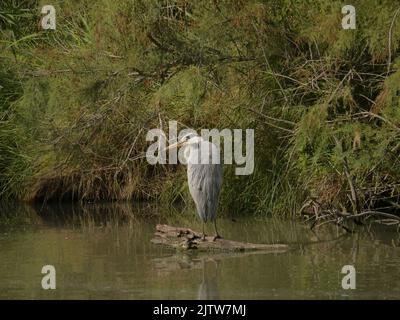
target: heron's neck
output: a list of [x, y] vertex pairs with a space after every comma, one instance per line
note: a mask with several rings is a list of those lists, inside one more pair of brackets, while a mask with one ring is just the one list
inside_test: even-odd
[[186, 147], [184, 151], [184, 155], [186, 162], [188, 162], [191, 154], [191, 152], [193, 156], [193, 152], [197, 149], [197, 145], [195, 144], [191, 144]]

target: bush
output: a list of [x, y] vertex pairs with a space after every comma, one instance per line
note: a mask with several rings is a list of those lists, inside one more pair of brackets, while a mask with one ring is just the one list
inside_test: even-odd
[[255, 128], [256, 165], [254, 174], [247, 177], [236, 177], [232, 169], [227, 167], [221, 200], [223, 211], [283, 214], [296, 213], [306, 197], [315, 197], [324, 205], [336, 205], [352, 211], [348, 173], [355, 186], [360, 207], [383, 208], [391, 212], [397, 210], [399, 190], [398, 138], [400, 115], [398, 108], [398, 54], [400, 26], [396, 18], [398, 8], [393, 1], [364, 0], [352, 1], [357, 10], [357, 30], [341, 30], [341, 1], [216, 1], [212, 2], [166, 1], [79, 1], [74, 2], [56, 1], [57, 30], [41, 31], [32, 21], [38, 18], [38, 3], [26, 1], [17, 7], [13, 1], [3, 2], [0, 8], [2, 74], [0, 80], [9, 89], [2, 91], [0, 141], [0, 188], [2, 195], [30, 201], [58, 199], [88, 200], [109, 199], [159, 199], [168, 203], [188, 199], [187, 188], [182, 187], [185, 176], [181, 167], [150, 167], [142, 156], [147, 147], [144, 137], [148, 129], [166, 125], [170, 119], [192, 128]]

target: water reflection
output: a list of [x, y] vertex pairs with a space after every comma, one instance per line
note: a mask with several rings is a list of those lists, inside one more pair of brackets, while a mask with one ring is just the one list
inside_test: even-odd
[[[221, 220], [220, 225], [226, 238], [257, 243], [290, 243], [290, 250], [282, 253], [228, 253], [224, 252], [198, 253], [184, 253], [151, 244], [156, 223], [164, 223], [197, 229], [201, 227], [193, 212], [186, 211], [171, 215], [168, 208], [162, 208], [149, 204], [117, 203], [113, 204], [87, 204], [82, 206], [54, 205], [43, 206], [13, 205], [0, 205], [0, 298], [20, 298], [75, 299], [86, 298], [109, 299], [278, 299], [305, 299], [328, 298], [342, 299], [373, 298], [400, 298], [400, 238], [396, 230], [380, 227], [369, 227], [357, 234], [347, 235], [335, 227], [322, 228], [314, 233], [304, 224], [291, 220], [235, 217], [236, 223], [228, 217]], [[51, 264], [57, 268], [57, 290], [46, 292], [41, 289], [41, 266]], [[357, 271], [357, 290], [343, 291], [340, 284], [342, 279], [341, 268], [347, 264], [353, 264]]]
[[[175, 254], [161, 258], [157, 258], [153, 260], [155, 271], [156, 269], [159, 276], [166, 276], [172, 273], [186, 271], [189, 269], [201, 275], [201, 281], [198, 286], [197, 299], [204, 300], [220, 299], [218, 288], [218, 264], [220, 259], [235, 257], [235, 255], [226, 253], [224, 254], [210, 254], [204, 253], [200, 254], [180, 253], [179, 254]], [[236, 257], [243, 256], [240, 254], [236, 254]]]
[[202, 281], [199, 287], [197, 297], [198, 300], [215, 300], [220, 299], [218, 287], [218, 261], [213, 260], [209, 260], [203, 259], [202, 276]]

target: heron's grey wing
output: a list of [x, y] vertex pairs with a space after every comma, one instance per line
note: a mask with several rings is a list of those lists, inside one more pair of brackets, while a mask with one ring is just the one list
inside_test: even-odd
[[219, 194], [222, 183], [222, 165], [218, 164], [188, 164], [188, 180], [190, 192], [196, 204], [199, 216], [206, 221], [209, 219], [213, 220], [215, 218], [217, 209]]
[[191, 195], [196, 205], [197, 212], [199, 216], [202, 220], [206, 220], [206, 203], [203, 190], [204, 188], [203, 183], [204, 177], [204, 173], [202, 169], [202, 165], [194, 164], [188, 164], [187, 172], [189, 189]]
[[214, 220], [216, 216], [220, 191], [222, 183], [222, 168], [223, 168], [221, 164], [212, 164], [211, 167], [212, 173], [209, 180], [205, 182], [205, 186], [208, 191], [207, 193], [208, 195], [208, 219]]

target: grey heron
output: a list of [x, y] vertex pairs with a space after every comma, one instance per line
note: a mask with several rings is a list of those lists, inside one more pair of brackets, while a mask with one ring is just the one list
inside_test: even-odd
[[217, 228], [216, 218], [219, 196], [222, 183], [223, 170], [221, 162], [219, 161], [220, 157], [219, 150], [215, 144], [206, 140], [194, 133], [190, 133], [185, 135], [176, 143], [168, 147], [168, 149], [174, 148], [185, 147], [184, 151], [184, 155], [187, 165], [187, 175], [189, 190], [192, 197], [195, 203], [198, 215], [202, 222], [203, 239], [205, 239], [204, 225], [208, 221], [213, 221], [215, 232], [215, 238], [220, 238]]

